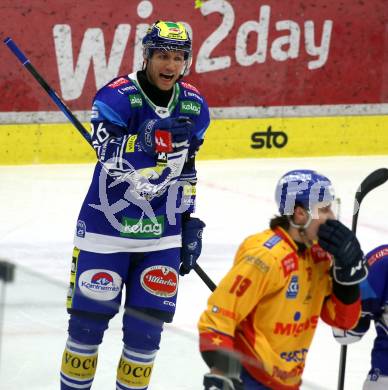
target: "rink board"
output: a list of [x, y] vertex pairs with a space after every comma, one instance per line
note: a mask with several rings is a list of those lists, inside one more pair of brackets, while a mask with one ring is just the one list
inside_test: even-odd
[[[354, 155], [388, 155], [388, 116], [352, 116], [289, 118], [235, 119], [213, 119], [207, 132], [205, 142], [198, 156], [199, 159], [262, 158], [285, 157], [304, 157]], [[78, 132], [71, 124], [13, 124], [0, 126], [0, 165], [15, 165], [37, 163], [77, 163], [92, 162], [95, 158], [92, 149]], [[87, 129], [89, 124], [84, 124]]]

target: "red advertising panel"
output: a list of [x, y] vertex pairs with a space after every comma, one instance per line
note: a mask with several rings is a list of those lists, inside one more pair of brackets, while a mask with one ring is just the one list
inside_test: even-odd
[[[2, 22], [0, 28], [2, 41], [9, 35], [25, 53], [34, 66], [73, 110], [89, 110], [95, 90], [119, 74], [131, 72], [142, 65], [141, 39], [148, 25], [158, 19], [182, 21], [192, 30], [194, 59], [188, 80], [197, 86], [206, 97], [211, 107], [240, 107], [357, 104], [388, 103], [388, 8], [386, 0], [353, 1], [317, 0], [269, 0], [265, 1], [247, 0], [204, 0], [201, 8], [195, 8], [195, 0], [178, 1], [172, 0], [118, 0], [111, 2], [104, 0], [85, 1], [1, 0]], [[0, 111], [58, 111], [32, 77], [21, 65], [4, 44], [0, 46]]]

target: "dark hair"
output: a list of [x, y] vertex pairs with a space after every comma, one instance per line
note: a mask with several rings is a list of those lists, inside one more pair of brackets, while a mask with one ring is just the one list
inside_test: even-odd
[[[275, 215], [274, 217], [270, 219], [270, 224], [269, 222], [270, 229], [275, 229], [273, 228], [280, 227], [284, 229], [284, 230], [288, 230], [290, 226], [289, 217], [290, 216], [284, 215]], [[295, 202], [294, 210], [297, 207], [301, 207], [306, 210], [306, 208], [299, 202]]]
[[281, 216], [275, 215], [274, 217], [270, 219], [269, 225], [272, 230], [277, 227], [280, 227], [284, 229], [284, 230], [288, 230], [290, 226], [288, 216], [285, 215]]

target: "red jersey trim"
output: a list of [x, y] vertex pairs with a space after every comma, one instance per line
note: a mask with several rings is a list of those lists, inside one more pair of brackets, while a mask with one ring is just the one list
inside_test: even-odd
[[272, 230], [283, 239], [295, 252], [299, 249], [298, 248], [296, 244], [293, 240], [288, 234], [285, 230], [279, 227], [277, 227]]
[[360, 316], [361, 310], [361, 300], [359, 296], [358, 300], [351, 304], [345, 304], [338, 299], [333, 293], [329, 299], [331, 300], [334, 307], [334, 311], [335, 315], [333, 319], [330, 315], [330, 311], [326, 304], [330, 304], [326, 301], [322, 309], [321, 318], [328, 324], [335, 327], [343, 329], [350, 329], [354, 327], [358, 322]]
[[[258, 356], [254, 354], [250, 347], [244, 339], [243, 335], [237, 333], [235, 342], [237, 351], [243, 355], [242, 364], [248, 373], [259, 382], [264, 385], [269, 387], [274, 390], [299, 390], [301, 382], [297, 385], [285, 385], [281, 383], [268, 374], [263, 368], [263, 364], [261, 360]], [[302, 374], [304, 366], [300, 370], [300, 375]], [[299, 376], [299, 373], [296, 375]]]
[[234, 350], [234, 338], [225, 334], [217, 332], [213, 330], [210, 330], [207, 332], [200, 333], [200, 350], [201, 352], [205, 351], [209, 351], [221, 349]]

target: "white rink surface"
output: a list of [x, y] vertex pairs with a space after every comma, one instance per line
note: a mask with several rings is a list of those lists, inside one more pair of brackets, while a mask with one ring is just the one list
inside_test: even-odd
[[[0, 390], [48, 390], [59, 389], [58, 374], [61, 357], [66, 337], [67, 319], [65, 300], [72, 249], [72, 239], [79, 208], [88, 187], [93, 169], [93, 165], [48, 165], [40, 166], [0, 167], [0, 257], [18, 264], [15, 282], [0, 290], [0, 298], [6, 296], [0, 367]], [[279, 177], [288, 170], [299, 168], [317, 169], [331, 178], [342, 203], [342, 221], [350, 227], [354, 194], [362, 180], [375, 169], [388, 166], [388, 156], [382, 157], [362, 157], [287, 159], [269, 159], [199, 162], [198, 206], [196, 214], [206, 222], [203, 253], [199, 263], [216, 284], [229, 268], [238, 245], [248, 235], [266, 228], [269, 220], [276, 211], [273, 198], [275, 185]], [[196, 323], [205, 306], [209, 290], [194, 272], [181, 280], [177, 311], [173, 325], [167, 326], [162, 338], [161, 349], [156, 359], [150, 390], [200, 390], [206, 367], [198, 354]], [[340, 347], [332, 338], [330, 328], [321, 322], [308, 355], [302, 390], [336, 390]], [[357, 234], [365, 251], [388, 241], [387, 207], [388, 183], [369, 193], [362, 203]], [[121, 326], [119, 315], [112, 321], [100, 350], [98, 368], [93, 390], [114, 389], [115, 373], [121, 349]], [[349, 347], [348, 353], [345, 390], [359, 390], [369, 368], [370, 350], [375, 332], [372, 328], [362, 341]]]

